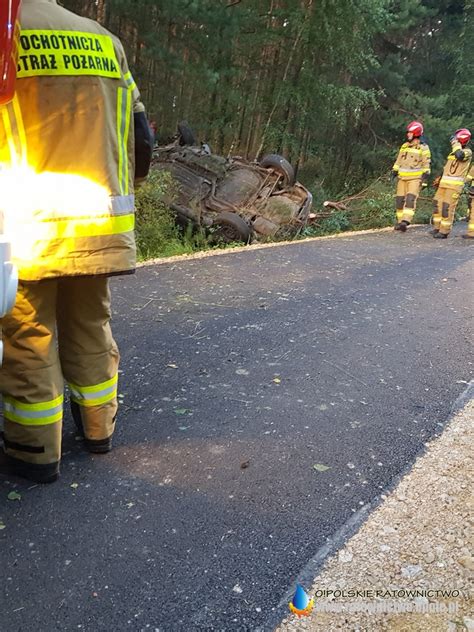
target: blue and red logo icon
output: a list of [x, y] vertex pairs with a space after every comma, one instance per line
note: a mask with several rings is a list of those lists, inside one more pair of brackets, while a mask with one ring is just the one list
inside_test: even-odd
[[291, 612], [299, 617], [309, 616], [313, 610], [314, 604], [314, 599], [309, 597], [309, 596], [304, 589], [300, 584], [298, 584], [294, 595], [292, 600], [289, 604], [289, 608]]

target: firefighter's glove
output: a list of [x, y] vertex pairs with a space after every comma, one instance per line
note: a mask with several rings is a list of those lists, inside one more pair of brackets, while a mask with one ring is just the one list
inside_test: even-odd
[[427, 173], [423, 173], [421, 180], [421, 187], [424, 188], [428, 187], [429, 181], [429, 174]]
[[392, 170], [391, 175], [391, 181], [392, 183], [396, 181], [398, 177], [398, 171], [394, 170]]

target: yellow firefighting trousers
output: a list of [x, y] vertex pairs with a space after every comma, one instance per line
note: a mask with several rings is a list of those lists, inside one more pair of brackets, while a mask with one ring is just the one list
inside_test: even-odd
[[468, 200], [468, 211], [467, 222], [468, 220], [467, 235], [470, 237], [474, 237], [474, 194], [469, 193]]
[[119, 355], [110, 327], [110, 296], [107, 277], [67, 277], [36, 282], [21, 282], [14, 311], [2, 320], [4, 343], [4, 363], [0, 371], [0, 392], [3, 396], [4, 440], [6, 453], [14, 458], [34, 464], [52, 464], [60, 461], [63, 408], [63, 377], [68, 384], [72, 401], [78, 403], [85, 437], [90, 440], [102, 440], [113, 435], [117, 405], [117, 382]]
[[396, 215], [397, 223], [404, 221], [412, 223], [415, 212], [417, 199], [419, 195], [421, 184], [421, 179], [402, 180], [400, 177], [397, 184], [396, 199]]
[[460, 192], [454, 189], [445, 187], [439, 187], [433, 200], [433, 213], [432, 220], [434, 228], [438, 230], [442, 234], [448, 235], [451, 231], [454, 219], [455, 212], [460, 196]]

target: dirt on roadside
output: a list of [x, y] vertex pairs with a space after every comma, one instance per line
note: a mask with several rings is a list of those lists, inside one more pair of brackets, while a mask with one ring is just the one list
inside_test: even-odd
[[[291, 616], [282, 623], [276, 632], [293, 632], [300, 630], [327, 632], [342, 630], [349, 632], [455, 632], [474, 629], [474, 606], [471, 595], [474, 572], [474, 494], [474, 400], [470, 400], [453, 418], [441, 436], [429, 443], [425, 454], [418, 459], [410, 473], [406, 475], [361, 528], [336, 555], [328, 561], [312, 587], [306, 586], [308, 594], [315, 597], [314, 611], [308, 618]], [[358, 609], [380, 609], [384, 608], [419, 610], [400, 612], [354, 612]], [[351, 596], [355, 590], [374, 591], [366, 596]], [[347, 612], [319, 611], [325, 609], [340, 610], [344, 606]], [[334, 591], [329, 597], [323, 591]], [[404, 591], [418, 591], [408, 595]]]

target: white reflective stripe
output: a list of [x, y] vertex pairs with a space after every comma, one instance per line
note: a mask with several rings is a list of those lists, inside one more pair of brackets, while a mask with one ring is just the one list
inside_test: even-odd
[[77, 403], [82, 406], [89, 407], [102, 405], [114, 400], [116, 397], [118, 382], [118, 373], [114, 377], [104, 382], [94, 385], [82, 387], [71, 383], [68, 384], [71, 392], [71, 398]]
[[4, 396], [4, 417], [10, 421], [21, 425], [34, 426], [47, 425], [61, 421], [63, 408], [63, 394], [58, 397], [49, 401], [30, 404], [21, 402], [9, 396]]
[[93, 392], [85, 392], [81, 390], [77, 390], [78, 387], [69, 385], [71, 393], [76, 400], [89, 401], [95, 400], [109, 395], [114, 395], [117, 389], [117, 383], [115, 383], [99, 391]]
[[109, 212], [113, 215], [119, 215], [134, 212], [135, 208], [135, 195], [123, 195], [119, 196], [110, 196]]
[[441, 179], [441, 182], [446, 181], [459, 184], [464, 184], [465, 181], [463, 177], [443, 175]]
[[4, 408], [5, 412], [13, 414], [24, 419], [40, 419], [47, 418], [62, 412], [63, 405], [62, 402], [59, 404], [50, 408], [42, 410], [26, 410], [22, 408], [19, 408], [9, 401], [4, 401]]

